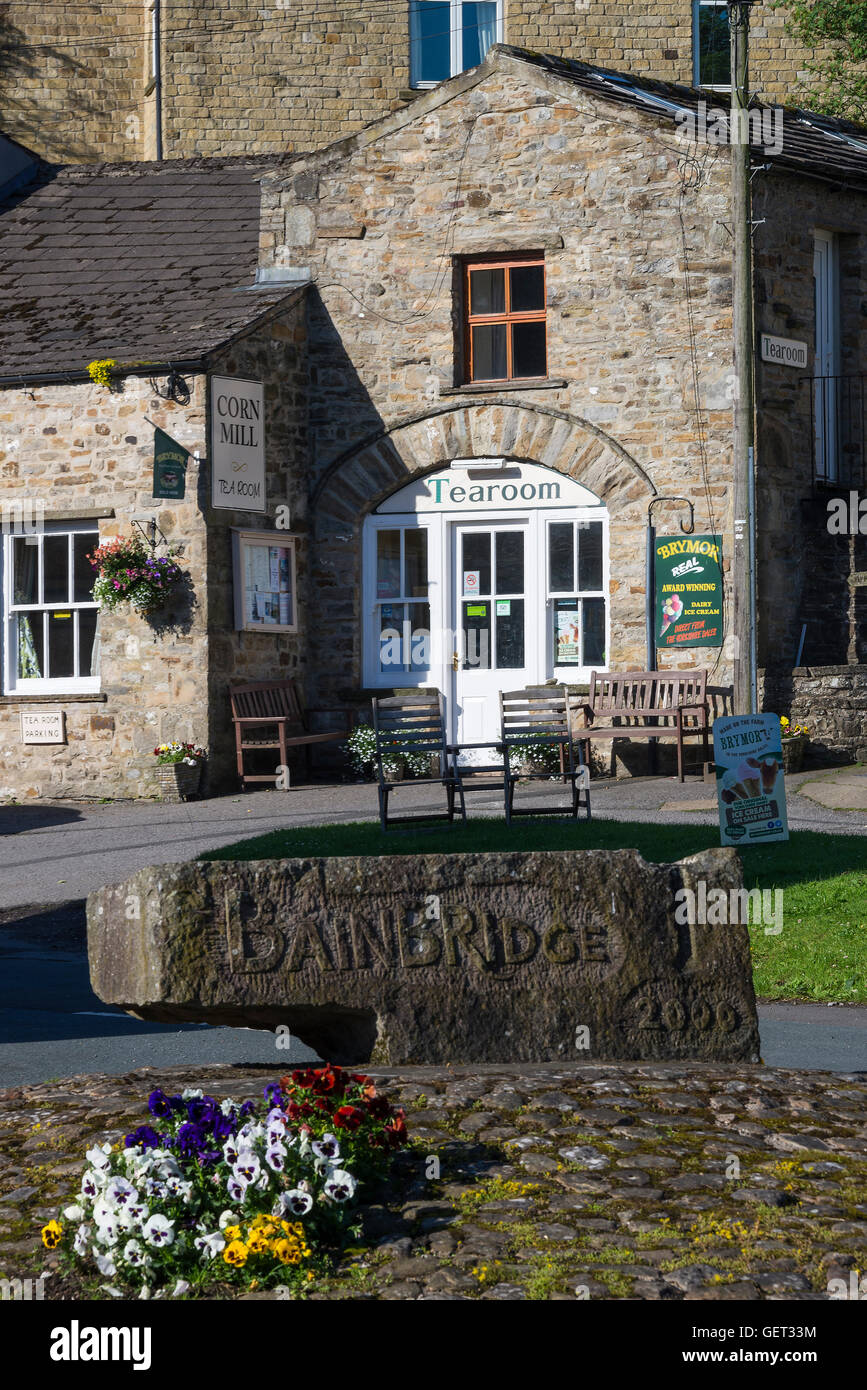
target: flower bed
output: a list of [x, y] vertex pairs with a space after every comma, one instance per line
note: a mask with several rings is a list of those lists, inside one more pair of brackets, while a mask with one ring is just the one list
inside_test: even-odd
[[150, 1121], [125, 1136], [124, 1145], [97, 1145], [89, 1150], [77, 1199], [41, 1229], [45, 1247], [61, 1248], [70, 1261], [111, 1282], [102, 1286], [112, 1293], [145, 1297], [168, 1290], [176, 1296], [218, 1281], [265, 1288], [278, 1283], [299, 1291], [354, 1230], [353, 1209], [360, 1186], [386, 1169], [389, 1153], [407, 1143], [404, 1116], [377, 1093], [369, 1078], [329, 1066], [298, 1070], [265, 1088], [263, 1102], [219, 1101], [194, 1089], [172, 1096], [156, 1089], [149, 1098]]

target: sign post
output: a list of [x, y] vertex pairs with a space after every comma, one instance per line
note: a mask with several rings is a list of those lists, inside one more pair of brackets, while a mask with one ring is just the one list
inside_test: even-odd
[[713, 722], [714, 746], [721, 842], [724, 847], [789, 840], [780, 723], [776, 714], [756, 714], [719, 718]]
[[235, 510], [265, 513], [266, 509], [264, 388], [261, 382], [212, 375], [210, 382], [212, 507], [220, 509]]

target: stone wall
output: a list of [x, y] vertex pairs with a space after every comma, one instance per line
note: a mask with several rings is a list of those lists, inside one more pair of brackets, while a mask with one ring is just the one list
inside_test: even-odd
[[[205, 375], [186, 377], [192, 395], [186, 407], [163, 401], [144, 378], [127, 377], [117, 391], [90, 384], [37, 386], [0, 392], [0, 514], [14, 520], [13, 502], [43, 504], [46, 521], [99, 516], [100, 539], [132, 533], [132, 520], [154, 518], [169, 544], [178, 547], [191, 584], [192, 602], [175, 604], [151, 623], [126, 607], [99, 615], [101, 693], [74, 697], [0, 695], [0, 797], [122, 797], [155, 794], [153, 746], [177, 738], [210, 746], [209, 785], [225, 784], [235, 767], [226, 684], [233, 679], [258, 679], [300, 671], [302, 636], [235, 633], [231, 586], [231, 525], [255, 528], [273, 525], [274, 516], [211, 510], [208, 468], [189, 460], [185, 500], [178, 502], [152, 498], [153, 430], [145, 415], [188, 449], [206, 456], [207, 396]], [[304, 447], [305, 382], [303, 305], [300, 297], [281, 316], [214, 358], [219, 371], [263, 379], [266, 386], [268, 497], [288, 502], [303, 529], [305, 488], [298, 454]], [[66, 745], [26, 746], [21, 744], [20, 713], [37, 708], [66, 711]], [[298, 575], [304, 581], [306, 563], [302, 544]]]
[[806, 725], [811, 736], [806, 756], [806, 765], [821, 766], [867, 761], [867, 665], [850, 665], [788, 669], [770, 668], [760, 672], [760, 708], [789, 717], [791, 722]]
[[[867, 196], [851, 189], [841, 191], [822, 182], [801, 180], [778, 170], [758, 172], [754, 179], [757, 331], [808, 342], [810, 359], [805, 370], [757, 361], [758, 437], [757, 533], [760, 665], [796, 660], [802, 625], [807, 625], [802, 662], [817, 667], [867, 659], [867, 628], [864, 604], [867, 589], [852, 584], [856, 575], [867, 570], [867, 534], [831, 534], [828, 529], [828, 500], [836, 495], [848, 499], [849, 484], [814, 489], [815, 462], [811, 409], [815, 318], [813, 279], [814, 236], [817, 228], [837, 232], [840, 258], [841, 372], [850, 377], [857, 396], [867, 361], [867, 325], [861, 308], [867, 294]], [[864, 485], [863, 416], [854, 432], [861, 477], [853, 486]]]
[[[360, 677], [360, 533], [363, 514], [410, 477], [459, 457], [504, 455], [565, 471], [604, 500], [611, 514], [612, 669], [644, 666], [644, 552], [647, 505], [655, 492], [694, 497], [697, 531], [721, 530], [726, 565], [730, 554], [731, 332], [727, 151], [710, 150], [702, 188], [683, 201], [683, 232], [678, 217], [683, 149], [673, 130], [642, 114], [592, 101], [573, 86], [501, 54], [486, 76], [467, 76], [422, 98], [371, 136], [357, 137], [263, 182], [262, 252], [265, 262], [309, 267], [317, 285], [310, 294], [312, 476], [317, 543], [312, 573], [326, 618], [311, 634], [311, 666], [319, 697], [331, 697]], [[460, 388], [455, 348], [453, 268], [463, 252], [546, 249], [550, 385], [537, 389]], [[719, 654], [699, 649], [662, 654], [660, 665], [710, 665], [715, 686], [731, 681], [730, 642]], [[688, 263], [705, 443], [698, 437], [685, 283]], [[677, 528], [678, 512], [662, 508], [656, 526]]]
[[[358, 6], [336, 3], [323, 9], [311, 0], [274, 0], [259, 9], [239, 0], [215, 7], [212, 0], [162, 0], [162, 95], [165, 157], [314, 149], [353, 132], [399, 106], [410, 93], [409, 6], [387, 0], [362, 0]], [[0, 6], [0, 128], [51, 159], [88, 160], [153, 157], [153, 96], [147, 97], [148, 53], [145, 0], [65, 8], [10, 0]], [[506, 0], [502, 39], [513, 45], [689, 85], [693, 83], [692, 0], [666, 0], [652, 7], [639, 0], [604, 5], [594, 0]], [[766, 4], [755, 4], [752, 14], [752, 78], [755, 89], [772, 100], [799, 99], [805, 59], [786, 35], [784, 16]]]

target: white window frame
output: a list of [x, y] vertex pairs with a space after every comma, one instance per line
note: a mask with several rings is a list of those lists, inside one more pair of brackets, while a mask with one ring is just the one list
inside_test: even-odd
[[[544, 531], [544, 552], [547, 635], [547, 658], [557, 680], [566, 684], [580, 684], [588, 680], [593, 670], [604, 671], [609, 670], [611, 609], [609, 574], [609, 515], [607, 507], [581, 510], [578, 516], [547, 516]], [[605, 624], [604, 642], [605, 662], [591, 666], [579, 665], [555, 665], [554, 660], [554, 644], [553, 619], [556, 601], [573, 597], [582, 602], [586, 598], [600, 598], [604, 601]], [[550, 527], [556, 524], [573, 524], [573, 571], [575, 586], [569, 592], [550, 589]], [[578, 562], [579, 534], [582, 524], [595, 523], [602, 525], [602, 584], [599, 589], [579, 590], [577, 586], [579, 574]], [[582, 615], [582, 651], [584, 636]]]
[[814, 276], [815, 344], [814, 377], [834, 378], [823, 383], [817, 380], [814, 384], [815, 441], [814, 467], [817, 480], [834, 483], [839, 475], [839, 451], [840, 433], [839, 422], [841, 337], [840, 300], [839, 240], [832, 231], [816, 230], [814, 234]]
[[[2, 533], [2, 576], [3, 688], [5, 695], [22, 695], [99, 693], [100, 676], [73, 676], [54, 678], [22, 678], [18, 676], [18, 614], [43, 614], [61, 609], [74, 612], [98, 609], [96, 601], [81, 602], [67, 601], [44, 602], [44, 578], [42, 561], [38, 563], [39, 585], [39, 601], [34, 604], [14, 604], [13, 540], [22, 533], [11, 527]], [[72, 551], [72, 535], [82, 533], [92, 535], [94, 550], [101, 544], [96, 521], [47, 523], [31, 536], [27, 535], [24, 542], [38, 546], [41, 553], [46, 538], [64, 535], [68, 537], [70, 586], [73, 582]], [[74, 664], [77, 669], [79, 650], [79, 626], [77, 618], [74, 624]], [[99, 630], [98, 623], [94, 640], [98, 654]]]
[[[462, 33], [462, 9], [464, 0], [449, 0], [450, 8], [450, 68], [449, 77], [453, 77], [465, 70], [462, 65], [461, 45]], [[439, 83], [420, 80], [417, 76], [420, 66], [420, 39], [415, 37], [418, 0], [410, 0], [409, 26], [410, 48], [410, 87], [417, 90], [433, 89]], [[504, 42], [503, 0], [494, 0], [496, 5], [495, 44]]]
[[[363, 639], [365, 683], [370, 688], [421, 687], [439, 684], [442, 661], [440, 627], [436, 612], [442, 605], [444, 564], [443, 539], [438, 516], [396, 513], [369, 516], [365, 522], [363, 552], [363, 600], [366, 604]], [[377, 594], [377, 535], [382, 530], [397, 530], [401, 532], [401, 576], [404, 562], [404, 533], [408, 530], [423, 530], [427, 533], [428, 599], [409, 599], [402, 597], [380, 598]], [[381, 642], [380, 610], [383, 603], [402, 604], [411, 602], [428, 604], [430, 615], [429, 667], [413, 669], [394, 668], [388, 671], [380, 670]]]
[[[233, 560], [233, 581], [235, 630], [270, 634], [279, 633], [298, 633], [297, 551], [297, 533], [232, 528]], [[266, 548], [270, 547], [289, 550], [290, 578], [291, 622], [287, 624], [261, 621], [252, 621], [247, 617], [245, 599], [246, 550], [256, 546]]]
[[693, 0], [692, 38], [693, 58], [693, 85], [704, 90], [711, 91], [729, 92], [731, 88], [731, 82], [723, 84], [702, 83], [701, 78], [700, 27], [700, 13], [702, 9], [710, 8], [715, 9], [727, 9], [726, 4], [721, 0]]

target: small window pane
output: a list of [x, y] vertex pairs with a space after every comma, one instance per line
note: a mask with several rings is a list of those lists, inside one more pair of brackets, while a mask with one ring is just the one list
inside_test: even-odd
[[408, 631], [409, 640], [408, 649], [404, 651], [404, 660], [408, 669], [414, 671], [429, 670], [431, 663], [430, 607], [426, 604], [414, 603], [406, 605], [410, 627]]
[[489, 47], [496, 41], [496, 3], [464, 3], [462, 7], [462, 68], [466, 69], [475, 66], [483, 60]]
[[698, 7], [698, 25], [699, 72], [697, 76], [700, 85], [729, 85], [731, 80], [730, 53], [730, 36], [728, 12], [725, 0], [702, 0]]
[[38, 564], [39, 548], [38, 541], [28, 544], [28, 538], [23, 536], [13, 537], [14, 573], [13, 585], [14, 589], [14, 604], [26, 604], [38, 602]]
[[537, 322], [516, 323], [512, 325], [512, 333], [513, 377], [544, 377], [546, 373], [546, 327], [545, 322]]
[[92, 591], [97, 572], [86, 557], [98, 547], [98, 535], [91, 533], [78, 533], [73, 535], [74, 602], [86, 602], [92, 600]]
[[43, 613], [21, 614], [17, 620], [18, 654], [17, 669], [19, 679], [42, 679], [45, 673], [44, 654]]
[[522, 594], [524, 586], [524, 537], [521, 531], [496, 532], [496, 594]]
[[449, 3], [434, 3], [429, 0], [417, 0], [413, 18], [413, 64], [417, 81], [435, 83], [445, 80], [451, 75], [450, 8]]
[[585, 667], [601, 666], [605, 665], [605, 600], [601, 598], [583, 599], [583, 663]]
[[603, 563], [602, 522], [592, 522], [578, 525], [578, 541], [579, 573], [578, 588], [582, 591], [602, 590], [603, 584]]
[[43, 544], [44, 586], [44, 602], [47, 604], [69, 602], [69, 541], [67, 535], [45, 536]]
[[74, 676], [74, 613], [72, 609], [48, 613], [48, 632], [49, 652], [48, 673], [49, 679], [55, 679]]
[[552, 592], [569, 592], [574, 588], [574, 559], [573, 555], [574, 529], [572, 523], [557, 523], [549, 526], [549, 587]]
[[524, 643], [524, 599], [512, 599], [508, 601], [509, 613], [496, 612], [497, 665], [497, 669], [521, 669], [525, 666]]
[[473, 600], [463, 602], [463, 641], [462, 664], [464, 669], [491, 669], [491, 600]]
[[491, 591], [491, 533], [465, 533], [462, 538], [463, 551], [462, 572], [462, 590], [465, 595], [468, 591], [467, 574], [477, 572], [480, 578], [475, 593], [489, 595]]
[[510, 308], [513, 313], [545, 310], [545, 300], [544, 267], [539, 265], [512, 268], [510, 272], [510, 293], [511, 297]]
[[409, 597], [424, 598], [428, 593], [428, 570], [427, 531], [423, 529], [407, 529], [404, 533], [405, 557], [405, 582], [404, 593]]
[[381, 604], [380, 609], [380, 672], [396, 675], [403, 671], [403, 626], [406, 615], [404, 604]]
[[505, 312], [505, 271], [501, 269], [470, 271], [471, 303], [470, 312], [472, 316], [493, 314]]
[[400, 530], [382, 530], [377, 533], [377, 598], [396, 597], [400, 595]]
[[79, 611], [78, 617], [79, 627], [79, 666], [78, 675], [82, 677], [96, 676], [98, 672], [94, 669], [94, 644], [98, 615], [98, 609], [84, 609]]
[[507, 375], [507, 345], [505, 324], [481, 325], [473, 328], [473, 380], [498, 380], [505, 379]]

